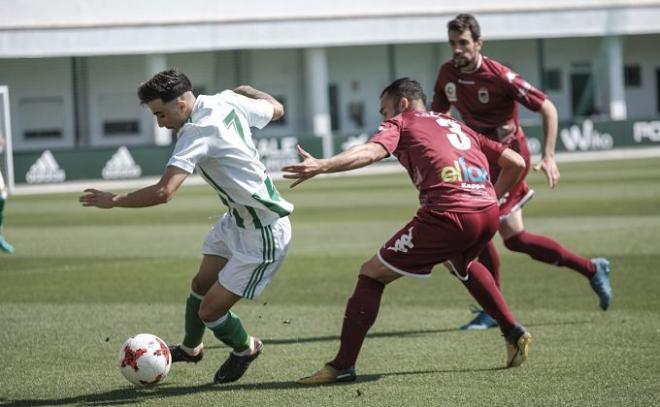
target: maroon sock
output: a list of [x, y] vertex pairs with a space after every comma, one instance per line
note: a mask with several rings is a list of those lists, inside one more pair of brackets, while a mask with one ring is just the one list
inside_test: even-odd
[[468, 280], [463, 282], [467, 289], [484, 310], [497, 321], [500, 328], [506, 338], [516, 324], [516, 322], [507, 305], [500, 291], [488, 270], [481, 264], [477, 261], [473, 261], [468, 268], [469, 274]]
[[591, 261], [568, 250], [552, 239], [522, 231], [522, 232], [504, 241], [505, 246], [509, 249], [516, 252], [526, 253], [536, 260], [559, 266], [565, 266], [578, 272], [591, 279], [595, 273], [595, 267]]
[[369, 277], [363, 275], [359, 275], [357, 284], [353, 295], [348, 301], [345, 313], [340, 340], [340, 348], [335, 358], [329, 364], [340, 371], [354, 366], [356, 361], [366, 334], [375, 321], [377, 316], [384, 286], [382, 283]]
[[479, 262], [486, 267], [493, 277], [497, 286], [500, 287], [500, 263], [499, 256], [495, 248], [493, 241], [491, 240], [480, 254], [479, 257]]

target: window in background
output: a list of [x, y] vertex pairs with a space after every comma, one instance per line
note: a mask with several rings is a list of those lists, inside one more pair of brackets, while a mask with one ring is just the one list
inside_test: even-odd
[[624, 68], [624, 82], [626, 87], [641, 87], [641, 67], [638, 65], [626, 65]]
[[60, 96], [54, 96], [52, 97], [27, 97], [19, 99], [20, 127], [23, 132], [24, 140], [63, 139], [64, 117], [64, 99]]
[[101, 119], [101, 126], [103, 137], [140, 137], [140, 129], [137, 105], [133, 93], [105, 93], [99, 96], [99, 111]]
[[561, 79], [561, 69], [544, 69], [543, 74], [542, 87], [544, 91], [561, 91], [562, 86]]

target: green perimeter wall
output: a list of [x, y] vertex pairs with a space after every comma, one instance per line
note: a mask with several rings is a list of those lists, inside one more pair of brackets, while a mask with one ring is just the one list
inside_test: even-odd
[[[156, 176], [161, 174], [173, 150], [173, 145], [164, 147], [152, 146], [141, 146], [38, 151], [14, 153], [14, 171], [16, 184], [39, 184], [88, 179], [127, 179], [148, 176]], [[660, 118], [647, 120], [607, 121], [597, 121], [586, 120], [576, 123], [562, 123], [560, 127], [557, 143], [557, 152], [604, 151], [614, 149], [650, 146], [660, 146]], [[293, 137], [255, 137], [255, 142], [263, 160], [270, 171], [276, 171], [283, 165], [296, 161], [298, 158], [295, 147], [298, 143], [316, 157], [322, 155], [322, 139], [309, 135]], [[365, 133], [358, 135], [334, 135], [333, 144], [335, 153], [344, 150], [353, 145], [366, 142], [370, 134]], [[542, 128], [538, 126], [523, 126], [533, 155], [540, 152], [543, 140]]]

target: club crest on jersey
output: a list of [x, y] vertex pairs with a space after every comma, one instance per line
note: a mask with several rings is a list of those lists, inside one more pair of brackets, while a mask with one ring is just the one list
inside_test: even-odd
[[456, 102], [457, 100], [457, 96], [456, 87], [455, 83], [451, 82], [449, 82], [445, 85], [444, 90], [448, 100], [451, 102]]
[[489, 93], [487, 88], [483, 87], [478, 90], [478, 98], [480, 102], [485, 104], [489, 102]]

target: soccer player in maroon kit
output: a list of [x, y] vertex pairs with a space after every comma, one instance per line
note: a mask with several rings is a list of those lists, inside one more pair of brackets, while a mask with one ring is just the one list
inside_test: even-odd
[[[354, 293], [347, 303], [340, 340], [340, 348], [335, 358], [312, 376], [300, 379], [297, 383], [311, 385], [352, 381], [356, 379], [354, 366], [368, 330], [376, 319], [384, 286], [403, 276], [430, 277], [433, 266], [442, 263], [461, 280], [473, 297], [496, 319], [505, 338], [507, 350], [507, 367], [518, 366], [526, 360], [531, 336], [514, 318], [490, 273], [475, 259], [497, 231], [499, 220], [497, 199], [516, 183], [525, 168], [524, 159], [512, 150], [477, 133], [447, 115], [426, 111], [426, 98], [418, 82], [407, 78], [401, 78], [389, 85], [381, 94], [381, 112], [385, 120], [377, 132], [366, 144], [354, 147], [329, 159], [317, 159], [298, 147], [304, 162], [283, 167], [285, 178], [296, 179], [292, 187], [320, 173], [338, 172], [363, 167], [391, 155], [396, 156], [419, 191], [420, 208], [413, 219], [401, 229], [369, 260], [362, 266]], [[496, 185], [491, 184], [488, 169], [489, 162], [502, 168]]]
[[[544, 146], [541, 160], [533, 169], [544, 171], [551, 189], [558, 185], [559, 173], [554, 157], [558, 123], [556, 107], [542, 92], [532, 86], [519, 75], [501, 64], [481, 54], [482, 42], [478, 21], [471, 14], [460, 14], [448, 23], [449, 44], [453, 53], [453, 59], [441, 66], [435, 83], [432, 110], [446, 114], [453, 105], [459, 112], [463, 121], [471, 128], [506, 145], [517, 152], [524, 158], [527, 165], [522, 178], [500, 201], [500, 221], [499, 232], [508, 250], [527, 254], [536, 260], [551, 264], [570, 268], [585, 276], [598, 296], [601, 308], [605, 310], [610, 306], [611, 294], [609, 262], [603, 258], [588, 259], [571, 252], [557, 242], [547, 237], [527, 232], [524, 227], [521, 208], [533, 195], [534, 191], [530, 189], [524, 179], [530, 168], [530, 155], [524, 134], [519, 122], [518, 103], [540, 114], [543, 122]], [[499, 257], [491, 241], [478, 259], [490, 270], [499, 287]], [[496, 322], [486, 311], [478, 310], [476, 317], [461, 329], [485, 329], [496, 326]], [[492, 165], [489, 170], [493, 181], [498, 179], [500, 168], [496, 165]]]

